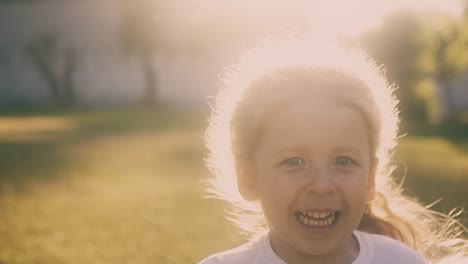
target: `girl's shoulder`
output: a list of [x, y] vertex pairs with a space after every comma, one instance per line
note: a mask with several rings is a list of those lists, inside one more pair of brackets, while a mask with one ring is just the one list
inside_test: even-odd
[[387, 264], [393, 263], [410, 264], [429, 264], [430, 262], [423, 257], [420, 253], [403, 243], [399, 241], [383, 235], [373, 234], [357, 231], [354, 233], [360, 244], [360, 254], [353, 264], [376, 263]]
[[241, 263], [258, 264], [284, 264], [284, 262], [275, 255], [269, 244], [268, 234], [265, 234], [247, 243], [233, 249], [218, 253], [212, 255], [201, 261], [199, 264], [215, 264], [219, 263], [226, 264], [237, 264]]
[[256, 244], [251, 242], [242, 245], [233, 249], [218, 253], [212, 255], [201, 261], [199, 264], [211, 264], [224, 263], [228, 264], [241, 263], [250, 263], [256, 255], [257, 248]]
[[254, 256], [255, 258], [254, 247], [247, 247], [245, 244], [236, 248], [222, 252], [211, 255], [205, 259], [198, 264], [211, 264], [224, 263], [228, 264], [241, 263], [249, 263]]

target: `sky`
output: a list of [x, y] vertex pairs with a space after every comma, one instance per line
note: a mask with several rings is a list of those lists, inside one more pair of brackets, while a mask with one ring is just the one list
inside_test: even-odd
[[[387, 14], [398, 9], [407, 8], [422, 11], [430, 10], [443, 12], [455, 16], [460, 16], [463, 11], [463, 0], [328, 0], [318, 1], [294, 0], [290, 1], [268, 0], [235, 1], [233, 0], [192, 0], [202, 13], [210, 15], [217, 14], [225, 18], [242, 16], [246, 18], [245, 22], [242, 26], [246, 28], [258, 26], [257, 23], [275, 23], [279, 21], [290, 20], [300, 21], [308, 25], [314, 30], [329, 34], [336, 34], [350, 36], [357, 35], [368, 29], [378, 28], [382, 21], [382, 18]], [[204, 15], [196, 14], [192, 17], [199, 19]]]

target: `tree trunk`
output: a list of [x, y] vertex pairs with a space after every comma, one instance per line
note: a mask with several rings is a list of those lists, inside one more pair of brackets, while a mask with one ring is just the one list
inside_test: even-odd
[[444, 61], [444, 56], [447, 51], [448, 45], [447, 40], [441, 37], [440, 48], [436, 51], [437, 73], [437, 77], [439, 80], [441, 88], [440, 90], [443, 94], [443, 101], [445, 113], [443, 113], [442, 118], [443, 121], [447, 121], [449, 122], [454, 121], [454, 108], [451, 85], [452, 87], [451, 81], [454, 76], [445, 70], [447, 66]]
[[63, 75], [64, 102], [68, 105], [72, 105], [76, 103], [76, 95], [73, 77], [76, 71], [77, 66], [78, 62], [78, 56], [77, 51], [73, 48], [69, 48], [65, 54], [65, 63]]
[[158, 103], [157, 93], [156, 76], [155, 68], [153, 62], [152, 57], [147, 55], [141, 55], [141, 60], [145, 82], [145, 92], [143, 100], [144, 104], [150, 105], [154, 105]]
[[451, 80], [445, 78], [440, 81], [441, 85], [441, 91], [443, 94], [444, 111], [442, 119], [450, 122], [455, 120], [455, 113], [454, 111], [455, 109], [453, 101], [452, 87]]
[[26, 48], [27, 53], [31, 59], [31, 60], [36, 67], [39, 73], [43, 79], [47, 82], [51, 96], [52, 102], [56, 105], [62, 104], [60, 92], [60, 82], [54, 73], [52, 67], [51, 62], [40, 48], [36, 46], [31, 45]]

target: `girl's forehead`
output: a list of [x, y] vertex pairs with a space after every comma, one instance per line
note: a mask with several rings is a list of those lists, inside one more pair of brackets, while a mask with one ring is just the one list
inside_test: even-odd
[[271, 117], [259, 142], [272, 151], [309, 152], [310, 150], [317, 151], [358, 151], [360, 152], [369, 150], [369, 143], [368, 132], [363, 118], [357, 111], [345, 105], [336, 104], [336, 102], [330, 101], [323, 101], [313, 104], [301, 104], [289, 105]]
[[277, 113], [292, 106], [311, 105], [315, 106], [314, 112], [332, 111], [335, 107], [345, 106], [356, 111], [368, 120], [374, 111], [375, 105], [375, 99], [367, 85], [353, 78], [337, 72], [326, 72], [329, 76], [320, 76], [315, 72], [310, 77], [307, 72], [303, 72], [298, 76], [291, 75], [290, 78], [274, 76], [262, 83], [258, 83], [251, 87], [252, 93], [247, 95], [247, 103], [255, 106], [259, 119], [269, 119]]

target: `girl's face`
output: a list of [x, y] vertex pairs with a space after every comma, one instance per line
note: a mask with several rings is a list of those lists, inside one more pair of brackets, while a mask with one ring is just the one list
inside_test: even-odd
[[278, 255], [289, 263], [297, 263], [314, 261], [340, 263], [356, 256], [359, 250], [358, 245], [351, 233], [357, 228], [365, 209], [365, 203], [373, 199], [374, 191], [374, 176], [376, 162], [370, 151], [369, 140], [363, 116], [356, 110], [348, 106], [341, 105], [332, 99], [316, 100], [312, 103], [310, 99], [303, 98], [287, 105], [284, 109], [277, 109], [269, 121], [250, 162], [251, 166], [240, 175], [242, 187], [249, 192], [251, 197], [258, 198], [262, 205], [270, 230], [270, 234], [273, 248]]

